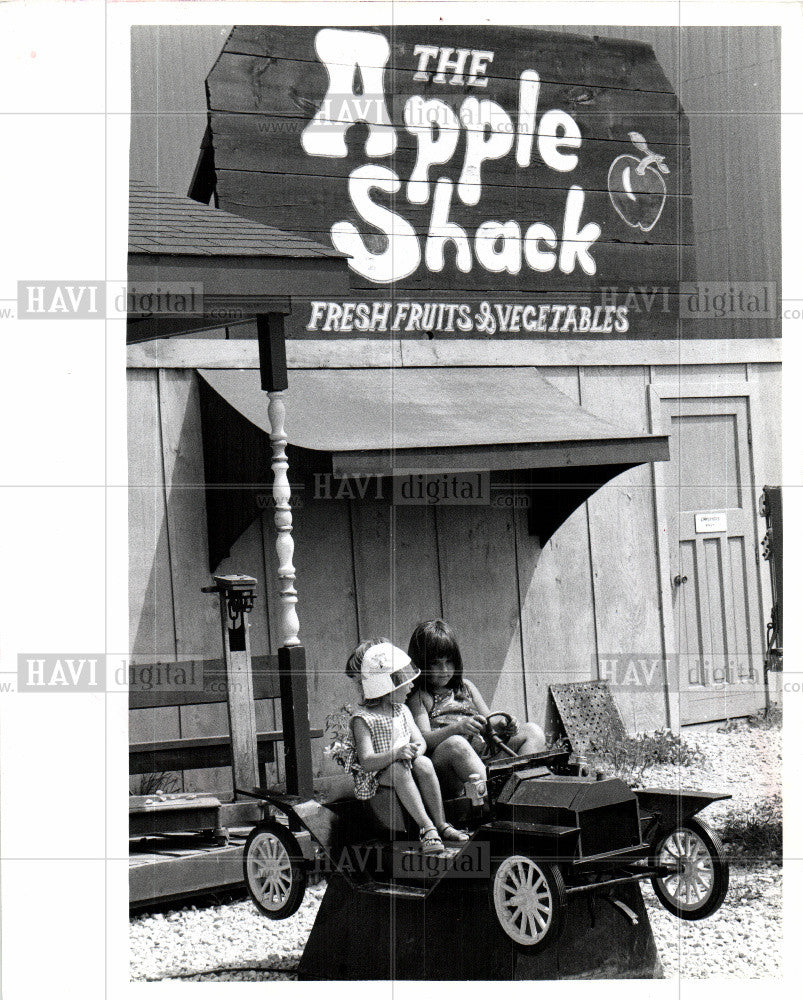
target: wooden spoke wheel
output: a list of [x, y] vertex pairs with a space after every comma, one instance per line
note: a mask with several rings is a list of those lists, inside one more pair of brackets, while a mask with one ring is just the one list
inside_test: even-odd
[[660, 834], [653, 846], [652, 864], [675, 869], [670, 875], [654, 876], [651, 880], [653, 889], [664, 907], [682, 919], [697, 920], [710, 916], [721, 906], [728, 889], [729, 871], [720, 839], [706, 824], [693, 817], [671, 831]]
[[521, 949], [531, 952], [539, 950], [562, 932], [566, 917], [567, 899], [564, 881], [560, 870], [554, 865], [538, 863], [523, 855], [511, 855], [503, 860], [496, 870], [491, 888], [493, 906], [501, 928]]
[[298, 843], [292, 833], [277, 823], [262, 823], [255, 827], [248, 836], [243, 853], [244, 878], [252, 899], [261, 912], [271, 919], [282, 919], [290, 916], [297, 911], [302, 902], [307, 883], [307, 873]]

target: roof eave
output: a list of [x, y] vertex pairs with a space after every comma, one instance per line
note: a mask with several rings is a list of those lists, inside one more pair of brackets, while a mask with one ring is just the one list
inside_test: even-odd
[[128, 260], [128, 282], [172, 282], [202, 285], [201, 295], [223, 298], [242, 296], [269, 297], [316, 297], [349, 295], [348, 267], [345, 258], [217, 255], [204, 256], [150, 253], [130, 253]]

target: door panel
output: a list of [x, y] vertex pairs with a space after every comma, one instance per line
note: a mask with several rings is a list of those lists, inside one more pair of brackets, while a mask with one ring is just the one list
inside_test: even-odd
[[[691, 724], [750, 714], [763, 704], [762, 677], [763, 631], [760, 625], [755, 505], [749, 435], [748, 397], [692, 397], [664, 400], [664, 415], [670, 431], [671, 458], [665, 476], [674, 611], [679, 664], [681, 724]], [[718, 514], [718, 522], [698, 531], [698, 514]]]
[[738, 427], [735, 414], [695, 414], [686, 416], [672, 416], [672, 431], [679, 444], [677, 459], [678, 465], [679, 511], [717, 510], [742, 507], [741, 470], [740, 456], [737, 449]]

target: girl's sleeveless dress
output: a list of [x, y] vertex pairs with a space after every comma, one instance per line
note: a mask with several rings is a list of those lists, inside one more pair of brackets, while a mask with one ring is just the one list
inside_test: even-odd
[[[439, 729], [468, 717], [473, 718], [480, 715], [469, 692], [464, 686], [457, 691], [448, 688], [433, 695], [433, 706], [429, 713], [430, 724], [433, 729]], [[487, 753], [487, 748], [483, 739], [478, 735], [467, 739], [478, 753]]]
[[458, 692], [448, 688], [433, 695], [433, 705], [429, 714], [431, 726], [435, 728], [440, 728], [458, 721], [466, 717], [475, 717], [480, 715], [467, 688], [462, 687]]
[[[389, 716], [378, 710], [363, 705], [352, 713], [351, 720], [359, 718], [367, 725], [371, 734], [374, 753], [381, 753], [391, 750], [397, 742], [404, 740], [409, 741], [413, 738], [412, 717], [407, 706], [393, 703], [393, 716]], [[360, 764], [353, 738], [353, 732], [350, 725], [349, 734], [350, 739], [345, 764], [346, 770], [353, 778], [357, 799], [367, 800], [374, 796], [379, 786], [379, 777], [386, 769], [376, 772], [366, 772]], [[399, 761], [408, 768], [412, 766], [410, 761]]]

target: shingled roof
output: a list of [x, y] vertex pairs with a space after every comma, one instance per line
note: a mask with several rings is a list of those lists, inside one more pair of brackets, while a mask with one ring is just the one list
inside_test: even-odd
[[163, 191], [133, 178], [130, 182], [129, 217], [129, 253], [136, 254], [199, 256], [308, 258], [328, 258], [343, 259], [344, 255], [311, 240], [264, 225], [200, 203], [186, 197]]
[[[128, 310], [127, 337], [130, 343], [201, 332], [249, 322], [259, 316], [289, 314], [293, 300], [308, 300], [312, 294], [323, 297], [349, 294], [348, 257], [311, 240], [211, 207], [186, 197], [166, 192], [134, 179], [130, 184], [128, 288], [145, 294], [148, 299], [133, 298]], [[169, 295], [154, 306], [151, 295]], [[168, 300], [171, 292], [179, 297], [172, 303]]]

